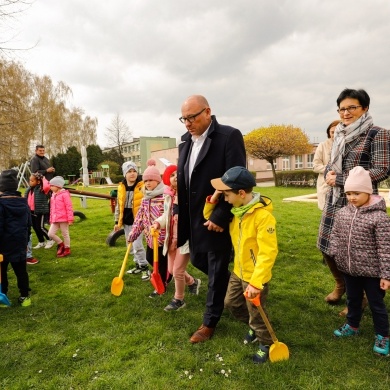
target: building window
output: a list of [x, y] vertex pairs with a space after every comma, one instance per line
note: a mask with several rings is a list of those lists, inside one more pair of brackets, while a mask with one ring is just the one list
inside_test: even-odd
[[308, 154], [307, 157], [307, 168], [311, 168], [312, 170], [313, 166], [314, 154]]
[[282, 158], [282, 170], [284, 171], [292, 169], [290, 167], [290, 157], [288, 156]]
[[296, 155], [295, 158], [295, 169], [302, 169], [303, 167], [303, 156], [301, 155]]
[[[267, 165], [266, 169], [268, 170], [272, 170], [271, 164], [269, 163], [267, 163]], [[277, 164], [278, 163], [274, 162], [274, 167], [276, 171], [277, 168]]]

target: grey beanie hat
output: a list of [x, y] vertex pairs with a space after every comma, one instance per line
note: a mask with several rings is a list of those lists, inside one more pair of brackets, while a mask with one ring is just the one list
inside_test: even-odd
[[138, 174], [138, 169], [135, 163], [131, 161], [126, 161], [128, 162], [123, 163], [122, 168], [123, 176], [125, 176], [127, 172], [131, 169], [135, 170]]
[[55, 187], [63, 188], [65, 181], [63, 177], [61, 176], [55, 176], [54, 178], [50, 180], [50, 185], [57, 186]]
[[8, 169], [10, 170], [4, 170], [0, 175], [0, 192], [13, 191], [17, 191], [18, 188], [17, 171], [13, 169]]

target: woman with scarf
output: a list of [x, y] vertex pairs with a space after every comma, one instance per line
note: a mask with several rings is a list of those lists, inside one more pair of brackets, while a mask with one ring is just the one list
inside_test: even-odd
[[[390, 170], [390, 132], [373, 124], [373, 120], [369, 112], [370, 97], [365, 90], [344, 89], [337, 99], [337, 104], [341, 122], [336, 126], [330, 160], [324, 172], [325, 181], [331, 188], [327, 194], [320, 224], [317, 245], [330, 269], [336, 283], [331, 299], [325, 298], [330, 303], [337, 303], [345, 292], [345, 285], [342, 273], [337, 268], [333, 257], [329, 255], [329, 241], [336, 212], [347, 204], [347, 199], [343, 189], [350, 170], [357, 166], [361, 166], [370, 172], [374, 194], [378, 194], [378, 184], [389, 176]], [[344, 309], [339, 315], [344, 315], [348, 312]]]
[[320, 210], [323, 210], [325, 202], [326, 193], [330, 187], [325, 183], [324, 173], [326, 166], [330, 159], [330, 154], [333, 142], [334, 136], [334, 132], [337, 125], [342, 121], [338, 120], [334, 120], [327, 128], [326, 132], [328, 139], [325, 141], [319, 144], [314, 155], [313, 164], [313, 171], [318, 173], [317, 184], [317, 192], [318, 206]]

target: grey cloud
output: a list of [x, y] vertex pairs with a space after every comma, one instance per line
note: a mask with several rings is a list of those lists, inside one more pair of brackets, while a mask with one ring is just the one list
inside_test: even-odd
[[389, 50], [387, 41], [390, 31], [388, 20], [390, 4], [387, 0], [373, 0], [368, 3], [346, 0], [341, 3], [337, 0], [276, 0], [184, 1], [170, 0], [158, 1], [144, 0], [132, 1], [116, 0], [112, 2], [72, 0], [64, 2], [53, 2], [49, 0], [36, 0], [31, 9], [23, 18], [26, 42], [40, 40], [38, 57], [33, 51], [26, 54], [26, 66], [34, 72], [49, 74], [54, 80], [62, 80], [74, 90], [75, 105], [83, 107], [87, 114], [91, 111], [105, 120], [99, 120], [99, 134], [108, 124], [106, 119], [120, 112], [138, 128], [132, 129], [139, 135], [153, 135], [164, 132], [181, 134], [183, 128], [177, 120], [182, 102], [189, 94], [200, 93], [206, 96], [218, 118], [247, 132], [254, 128], [274, 123], [290, 123], [301, 127], [313, 138], [324, 140], [324, 130], [330, 121], [337, 117], [335, 100], [344, 87], [366, 88], [372, 99], [371, 111], [379, 125], [390, 127], [389, 101], [387, 87]]

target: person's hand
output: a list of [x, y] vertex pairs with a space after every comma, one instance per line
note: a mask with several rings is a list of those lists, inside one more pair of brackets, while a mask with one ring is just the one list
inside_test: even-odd
[[222, 191], [216, 190], [215, 191], [213, 195], [212, 195], [210, 199], [210, 203], [217, 203], [222, 193]]
[[114, 226], [114, 232], [116, 232], [120, 230], [120, 228], [117, 224], [115, 225]]
[[223, 230], [225, 229], [217, 225], [210, 220], [209, 220], [204, 223], [204, 227], [205, 225], [209, 231], [221, 232], [225, 231]]
[[390, 280], [382, 279], [380, 279], [380, 288], [385, 291], [390, 289]]
[[55, 168], [54, 167], [50, 167], [46, 169], [46, 172], [51, 173], [55, 172]]
[[325, 181], [327, 185], [334, 187], [336, 184], [336, 178], [337, 176], [335, 171], [329, 171], [326, 176]]
[[248, 297], [248, 298], [252, 299], [259, 295], [261, 290], [249, 284], [245, 290]]
[[151, 233], [153, 233], [152, 229], [153, 230], [159, 230], [160, 228], [160, 224], [157, 222], [155, 222], [151, 225], [150, 230], [151, 228]]

